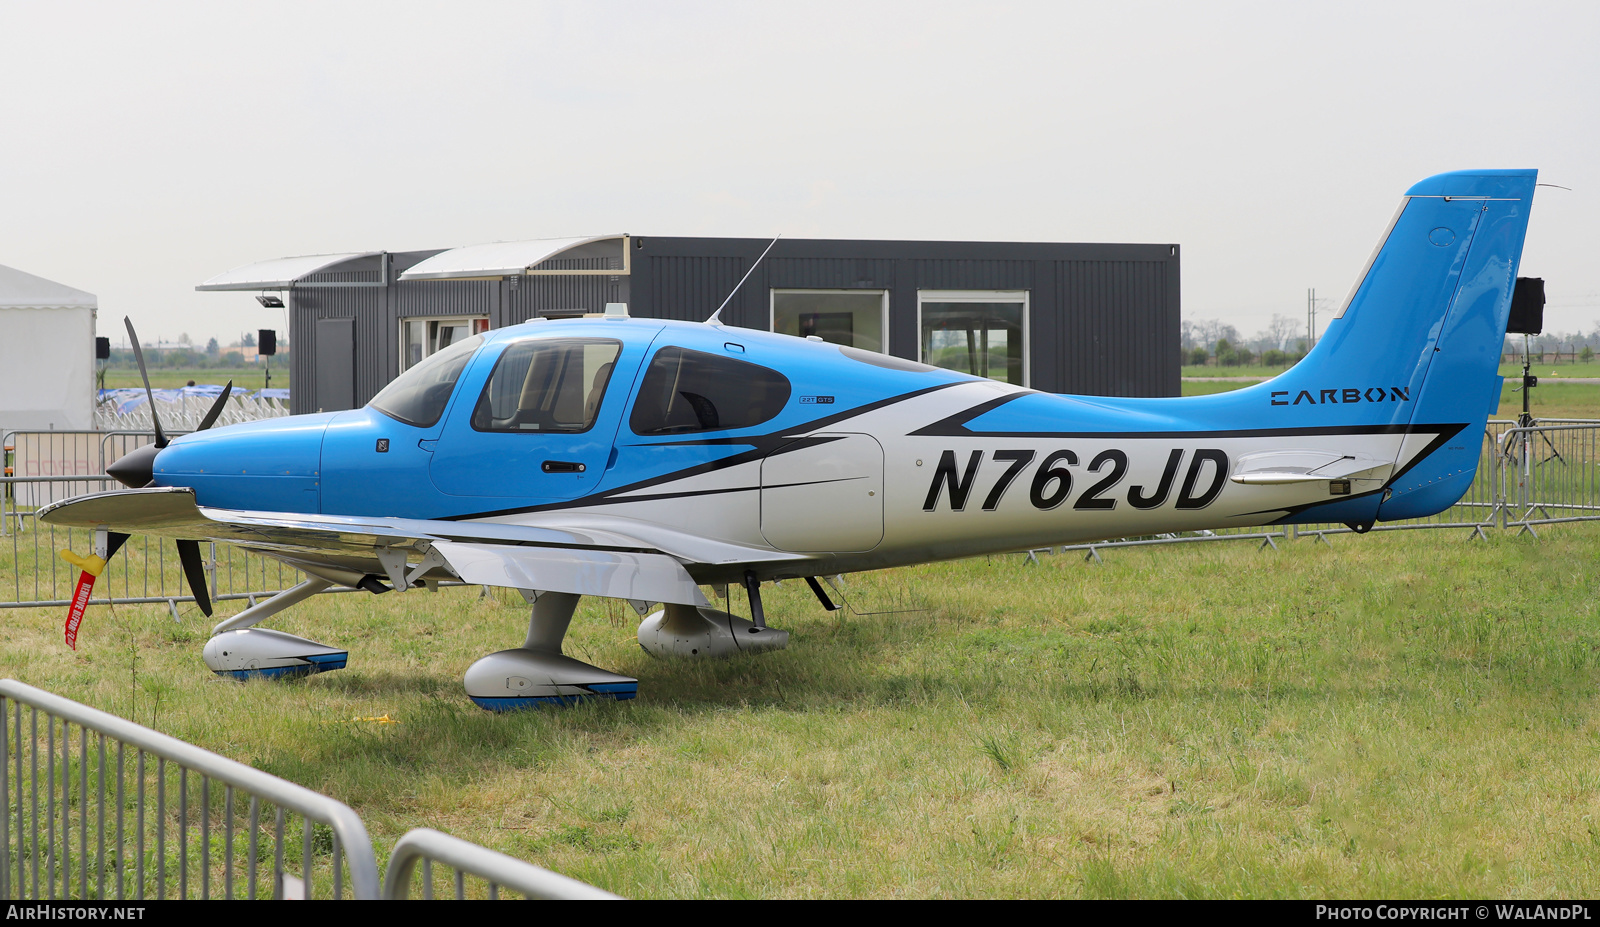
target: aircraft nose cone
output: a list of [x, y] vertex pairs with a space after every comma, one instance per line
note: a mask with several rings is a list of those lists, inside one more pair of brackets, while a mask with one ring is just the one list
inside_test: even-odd
[[107, 473], [128, 488], [143, 488], [153, 481], [153, 463], [160, 450], [154, 444], [139, 447], [120, 458], [107, 467]]

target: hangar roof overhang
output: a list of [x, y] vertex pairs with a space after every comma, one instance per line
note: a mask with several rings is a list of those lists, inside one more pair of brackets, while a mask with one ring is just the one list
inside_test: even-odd
[[[488, 243], [447, 250], [415, 264], [399, 276], [400, 281], [493, 279], [524, 275], [628, 275], [631, 269], [628, 234], [624, 233], [587, 237], [546, 239]], [[607, 266], [579, 266], [603, 263]]]
[[354, 259], [377, 256], [383, 252], [368, 252], [310, 255], [272, 259], [240, 266], [217, 275], [196, 286], [197, 291], [222, 291], [288, 289], [306, 277]]
[[281, 257], [240, 266], [216, 275], [195, 287], [200, 291], [245, 291], [278, 290], [309, 286], [388, 286], [391, 268], [402, 271], [397, 280], [481, 280], [523, 275], [629, 275], [631, 268], [628, 234], [488, 243], [440, 251], [407, 252], [402, 254], [372, 251]]

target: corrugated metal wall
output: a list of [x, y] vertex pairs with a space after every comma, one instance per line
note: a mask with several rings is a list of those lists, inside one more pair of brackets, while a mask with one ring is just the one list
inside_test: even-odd
[[[1031, 386], [1046, 391], [1119, 396], [1171, 396], [1179, 394], [1179, 255], [1176, 245], [1146, 245], [780, 240], [721, 316], [727, 323], [765, 330], [770, 326], [770, 289], [888, 289], [890, 301], [889, 352], [914, 360], [919, 349], [918, 292], [925, 290], [1028, 290]], [[646, 257], [634, 252], [631, 310], [635, 315], [690, 320], [706, 319], [769, 242], [762, 240], [651, 238], [634, 240]]]
[[400, 319], [407, 317], [491, 315], [491, 326], [508, 324], [497, 320], [499, 284], [489, 281], [424, 281], [379, 287], [298, 287], [291, 291], [291, 341], [294, 359], [290, 410], [296, 414], [316, 411], [314, 358], [316, 350], [315, 320], [352, 317], [355, 321], [354, 393], [357, 406], [365, 403], [399, 374]]
[[[673, 256], [658, 257], [651, 255], [646, 263], [635, 259], [633, 266], [637, 272], [643, 264], [647, 271], [645, 288], [637, 277], [633, 282], [633, 296], [640, 309], [636, 314], [649, 317], [689, 321], [703, 321], [713, 313], [748, 269], [749, 261], [738, 257]], [[732, 324], [755, 327], [758, 321], [755, 310], [748, 298], [753, 287], [753, 281], [740, 290], [740, 299], [723, 312], [722, 319]]]
[[[1058, 261], [1053, 266], [1059, 302], [1060, 335], [1047, 344], [1033, 343], [1036, 357], [1044, 350], [1054, 354], [1052, 361], [1061, 372], [1059, 392], [1120, 396], [1179, 395], [1180, 363], [1176, 312], [1169, 321], [1165, 309], [1177, 301], [1169, 291], [1167, 262], [1143, 261]], [[1151, 331], [1162, 333], [1162, 337], [1150, 338]]]
[[[1179, 395], [1180, 256], [1176, 245], [1141, 245], [803, 240], [781, 240], [722, 314], [724, 323], [765, 330], [770, 326], [770, 289], [870, 289], [890, 291], [890, 353], [915, 359], [918, 346], [917, 311], [919, 290], [1028, 290], [1031, 386], [1045, 391], [1122, 396]], [[655, 238], [633, 238], [632, 275], [529, 276], [497, 281], [410, 281], [382, 287], [303, 287], [291, 291], [291, 341], [294, 345], [293, 410], [309, 412], [314, 393], [315, 319], [348, 317], [356, 320], [355, 400], [362, 405], [398, 373], [401, 318], [486, 315], [495, 329], [546, 313], [577, 309], [600, 312], [607, 302], [627, 302], [635, 316], [702, 322], [714, 311], [770, 242], [762, 239]], [[397, 259], [390, 280], [417, 259], [437, 252], [414, 252]], [[590, 258], [571, 262], [584, 268], [607, 269]]]
[[505, 307], [503, 320], [491, 320], [495, 327], [520, 323], [544, 314], [581, 310], [589, 312], [601, 311], [607, 302], [628, 302], [622, 276], [581, 275], [577, 276], [533, 276], [509, 278], [500, 285]]
[[315, 362], [317, 347], [316, 320], [354, 318], [356, 335], [356, 367], [353, 374], [357, 395], [361, 394], [364, 373], [374, 380], [382, 374], [369, 359], [374, 349], [370, 329], [383, 314], [382, 289], [375, 287], [294, 288], [290, 293], [292, 310], [290, 341], [292, 348], [291, 411], [296, 414], [316, 411]]
[[887, 259], [830, 258], [783, 258], [769, 257], [766, 270], [769, 288], [804, 288], [845, 289], [850, 288], [883, 289], [893, 286], [895, 278], [895, 261]]
[[916, 278], [915, 284], [918, 289], [977, 289], [1012, 290], [1033, 289], [1034, 262], [1022, 260], [943, 260], [915, 260]]

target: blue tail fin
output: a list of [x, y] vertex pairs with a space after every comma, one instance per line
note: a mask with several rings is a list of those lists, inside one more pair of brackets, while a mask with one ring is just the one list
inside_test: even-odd
[[[1457, 171], [1428, 178], [1412, 187], [1348, 301], [1311, 353], [1291, 370], [1267, 383], [1271, 405], [1291, 415], [1296, 426], [1386, 425], [1409, 432], [1399, 459], [1412, 462], [1395, 475], [1373, 514], [1382, 521], [1418, 517], [1441, 511], [1458, 500], [1471, 484], [1478, 463], [1483, 426], [1499, 396], [1501, 382], [1497, 370], [1537, 176], [1534, 170]], [[1310, 509], [1294, 520], [1324, 520], [1328, 515]], [[1436, 445], [1419, 456], [1424, 444]]]

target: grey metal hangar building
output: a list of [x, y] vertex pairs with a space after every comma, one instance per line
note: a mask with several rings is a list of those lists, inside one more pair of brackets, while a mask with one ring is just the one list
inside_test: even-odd
[[540, 317], [580, 317], [622, 302], [634, 317], [704, 321], [754, 264], [754, 271], [721, 314], [725, 324], [808, 336], [1049, 391], [1107, 396], [1174, 396], [1179, 394], [1180, 251], [1176, 244], [1025, 243], [781, 239], [759, 264], [768, 239], [619, 236], [501, 242], [444, 250], [326, 254], [273, 259], [235, 268], [198, 285], [197, 290], [280, 293], [289, 312], [293, 413], [360, 407], [403, 370], [462, 337]]

